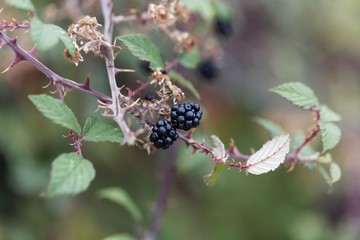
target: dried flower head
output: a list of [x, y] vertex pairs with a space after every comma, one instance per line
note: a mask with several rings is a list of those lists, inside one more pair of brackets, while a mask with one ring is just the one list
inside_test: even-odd
[[148, 9], [148, 13], [151, 17], [156, 25], [160, 25], [169, 26], [173, 25], [176, 21], [176, 17], [173, 11], [169, 11], [171, 10], [166, 6], [162, 4], [157, 5], [153, 4], [150, 4]]
[[80, 52], [83, 51], [86, 53], [90, 52], [90, 51], [97, 55], [100, 55], [101, 51], [100, 52], [101, 41], [103, 37], [102, 33], [98, 31], [98, 28], [102, 26], [100, 25], [95, 17], [86, 16], [75, 24], [71, 24], [68, 29], [68, 35], [72, 40], [77, 49], [77, 56], [75, 60], [78, 59], [78, 61], [71, 61], [76, 64], [82, 57]]
[[174, 31], [173, 34], [175, 37], [175, 41], [186, 51], [191, 51], [193, 48], [197, 46], [197, 40], [194, 36], [187, 32]]

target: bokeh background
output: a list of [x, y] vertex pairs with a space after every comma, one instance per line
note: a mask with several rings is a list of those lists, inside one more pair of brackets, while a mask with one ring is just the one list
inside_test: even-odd
[[[360, 161], [359, 157], [360, 135], [360, 0], [329, 1], [325, 0], [227, 0], [233, 11], [234, 34], [228, 38], [218, 38], [225, 54], [218, 61], [221, 71], [217, 78], [210, 82], [197, 73], [185, 72], [186, 77], [192, 81], [202, 95], [200, 102], [205, 110], [205, 118], [194, 136], [207, 138], [216, 133], [225, 143], [232, 137], [244, 153], [250, 153], [250, 148], [259, 148], [270, 136], [251, 119], [256, 116], [268, 118], [279, 124], [292, 135], [302, 129], [306, 134], [311, 126], [311, 116], [268, 91], [272, 87], [288, 81], [300, 81], [313, 88], [321, 101], [342, 115], [341, 127], [343, 136], [339, 146], [331, 152], [343, 171], [341, 182], [335, 184], [331, 192], [319, 173], [298, 165], [290, 174], [283, 166], [274, 172], [259, 176], [249, 176], [231, 169], [222, 175], [217, 185], [211, 188], [204, 185], [203, 176], [209, 173], [213, 164], [210, 158], [203, 155], [191, 156], [191, 152], [181, 141], [177, 145], [177, 172], [172, 185], [168, 208], [165, 213], [159, 239], [230, 240], [284, 239], [299, 240], [360, 240]], [[43, 198], [39, 194], [46, 189], [52, 160], [62, 153], [74, 150], [62, 136], [67, 132], [43, 117], [27, 99], [27, 95], [49, 91], [40, 88], [48, 83], [46, 78], [28, 63], [21, 63], [8, 72], [0, 75], [0, 240], [96, 240], [118, 232], [132, 233], [139, 228], [132, 220], [128, 212], [115, 204], [97, 198], [95, 194], [101, 187], [118, 186], [126, 190], [144, 213], [147, 225], [158, 191], [159, 181], [166, 156], [166, 151], [158, 151], [150, 156], [135, 147], [123, 147], [109, 143], [85, 143], [83, 151], [85, 157], [94, 163], [97, 175], [89, 190], [75, 197]], [[57, 73], [80, 82], [90, 73], [93, 87], [105, 93], [109, 93], [103, 61], [88, 54], [78, 68], [66, 62], [62, 56], [62, 45], [48, 52], [38, 52], [38, 58]], [[33, 0], [43, 21], [52, 22], [65, 28], [82, 14], [89, 14], [101, 18], [97, 1], [60, 1]], [[78, 92], [71, 92], [65, 100], [82, 122], [98, 108], [95, 99]], [[118, 83], [134, 86], [135, 80], [147, 81], [148, 77], [131, 54], [120, 52], [117, 63], [118, 67], [138, 69], [137, 73], [118, 75]], [[9, 7], [0, 0], [1, 19], [25, 19], [27, 14]], [[146, 1], [116, 1], [116, 13], [124, 13], [131, 7], [146, 8]], [[164, 56], [173, 52], [173, 45], [159, 33], [151, 32], [151, 38], [159, 40], [155, 43], [164, 49]], [[5, 69], [14, 55], [9, 48], [3, 47], [0, 51], [0, 70]], [[137, 31], [146, 32], [149, 28], [131, 23], [118, 27], [121, 33]], [[9, 35], [19, 37], [19, 44], [29, 50], [32, 45], [27, 34], [20, 31]], [[319, 140], [313, 144], [321, 150]]]

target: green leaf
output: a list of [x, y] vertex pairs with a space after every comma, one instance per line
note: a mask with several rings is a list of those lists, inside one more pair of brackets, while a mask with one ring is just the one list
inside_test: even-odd
[[114, 202], [122, 206], [127, 210], [128, 210], [135, 221], [142, 221], [143, 217], [143, 216], [141, 212], [137, 206], [125, 190], [117, 187], [109, 187], [98, 191], [97, 195], [101, 198], [103, 198]]
[[256, 117], [255, 116], [254, 121], [266, 129], [269, 133], [271, 137], [275, 137], [284, 133], [285, 133], [281, 127], [273, 122], [267, 119], [262, 118], [258, 117]]
[[52, 49], [60, 40], [68, 50], [70, 54], [74, 57], [76, 56], [76, 50], [75, 46], [67, 34], [65, 30], [64, 30], [58, 26], [51, 24], [44, 24], [38, 17], [34, 17], [31, 22], [30, 34], [32, 41], [36, 44], [38, 49], [45, 51]]
[[134, 240], [136, 239], [132, 236], [128, 234], [124, 233], [120, 233], [118, 234], [114, 234], [116, 235], [109, 236], [103, 239], [104, 240]]
[[207, 175], [204, 177], [205, 183], [209, 186], [214, 186], [218, 180], [218, 179], [223, 171], [227, 169], [229, 167], [225, 164], [221, 163], [216, 163], [214, 168], [211, 173]]
[[91, 162], [83, 158], [79, 155], [75, 153], [66, 153], [68, 154], [63, 154], [58, 157], [53, 161], [52, 165], [50, 181], [46, 195], [47, 197], [51, 197], [61, 195], [74, 195], [84, 191], [89, 187], [90, 183], [95, 177], [95, 170]]
[[129, 34], [131, 35], [126, 35], [116, 38], [123, 42], [133, 55], [137, 57], [141, 60], [148, 61], [150, 62], [150, 67], [152, 70], [156, 70], [156, 68], [160, 67], [164, 67], [164, 63], [162, 58], [160, 54], [160, 50], [145, 36], [140, 34]]
[[83, 133], [85, 141], [99, 142], [104, 141], [108, 141], [112, 142], [121, 143], [123, 140], [123, 134], [120, 130], [120, 129], [109, 124], [101, 121], [95, 117], [91, 116], [86, 120], [86, 122], [83, 131]]
[[328, 153], [324, 155], [319, 158], [318, 161], [323, 164], [329, 164], [333, 161], [332, 156], [330, 153]]
[[194, 96], [198, 99], [200, 99], [200, 95], [199, 93], [190, 81], [185, 79], [182, 75], [174, 70], [172, 70], [168, 73], [172, 80], [178, 83], [186, 88], [190, 91], [191, 91]]
[[178, 58], [178, 62], [179, 60], [180, 64], [187, 68], [191, 69], [195, 69], [197, 66], [200, 60], [200, 52], [198, 48], [195, 48], [189, 52], [183, 52]]
[[42, 114], [49, 119], [58, 124], [66, 128], [74, 130], [79, 136], [81, 133], [81, 128], [74, 114], [69, 107], [60, 100], [44, 94], [39, 95], [29, 95], [28, 97]]
[[323, 152], [324, 152], [333, 148], [338, 144], [341, 138], [341, 131], [339, 127], [333, 123], [328, 122], [324, 122], [320, 121], [319, 123], [320, 131], [322, 139], [323, 147]]
[[312, 89], [311, 89], [302, 83], [298, 82], [290, 82], [292, 83], [287, 83], [283, 84], [269, 90], [276, 93], [293, 103], [295, 105], [300, 107], [304, 109], [310, 109], [319, 105], [319, 102]]
[[199, 1], [189, 0], [181, 0], [181, 1], [184, 5], [190, 12], [194, 12], [199, 13], [202, 17], [204, 19], [207, 21], [212, 21], [215, 16], [215, 11], [216, 11], [212, 3], [214, 1], [210, 0], [203, 0]]
[[331, 184], [332, 184], [340, 180], [341, 176], [341, 169], [337, 163], [333, 162], [331, 162], [329, 167], [329, 171], [331, 178]]
[[217, 18], [221, 19], [222, 20], [227, 21], [231, 19], [231, 9], [228, 5], [223, 2], [219, 0], [215, 0], [217, 1], [213, 1], [216, 13]]
[[318, 164], [318, 169], [320, 173], [326, 182], [329, 184], [331, 183], [331, 177], [329, 173], [323, 166], [319, 165]]
[[320, 108], [320, 120], [324, 122], [334, 122], [342, 120], [340, 115], [336, 113], [328, 107], [326, 105], [322, 105]]
[[5, 3], [14, 7], [25, 10], [35, 11], [35, 8], [32, 2], [30, 1], [32, 0], [5, 0]]

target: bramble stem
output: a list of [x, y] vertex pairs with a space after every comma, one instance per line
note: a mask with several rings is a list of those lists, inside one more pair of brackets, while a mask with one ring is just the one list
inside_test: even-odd
[[29, 52], [25, 50], [18, 45], [15, 40], [10, 39], [7, 35], [0, 31], [0, 39], [3, 43], [3, 44], [8, 46], [15, 52], [16, 56], [20, 57], [24, 60], [28, 61], [31, 64], [41, 72], [47, 76], [53, 83], [60, 84], [71, 89], [75, 89], [79, 91], [84, 92], [93, 96], [100, 100], [101, 102], [109, 104], [113, 101], [107, 96], [90, 88], [86, 85], [77, 83], [77, 82], [65, 78], [60, 76], [47, 67], [42, 63], [38, 60]]
[[153, 240], [157, 239], [157, 237], [161, 224], [161, 219], [168, 202], [169, 194], [170, 190], [171, 182], [176, 170], [176, 146], [173, 146], [166, 151], [165, 160], [165, 164], [162, 177], [161, 182], [160, 190], [158, 198], [152, 214], [150, 226], [148, 230], [145, 235], [144, 239], [149, 240]]

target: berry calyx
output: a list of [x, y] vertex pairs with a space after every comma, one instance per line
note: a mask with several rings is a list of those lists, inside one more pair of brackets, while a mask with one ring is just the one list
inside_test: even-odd
[[200, 108], [200, 104], [189, 102], [191, 103], [186, 103], [178, 104], [174, 105], [171, 109], [171, 122], [174, 127], [178, 129], [181, 129], [187, 131], [198, 126], [199, 126], [202, 116], [203, 112]]
[[166, 120], [158, 120], [152, 129], [152, 132], [149, 137], [150, 141], [154, 143], [154, 146], [159, 149], [162, 148], [162, 149], [166, 149], [176, 141], [178, 137], [178, 135], [175, 128], [172, 126], [170, 121]]
[[207, 60], [203, 60], [199, 65], [199, 71], [200, 73], [204, 78], [211, 79], [215, 78], [219, 73], [220, 71], [218, 67], [215, 62], [211, 59], [205, 59]]

